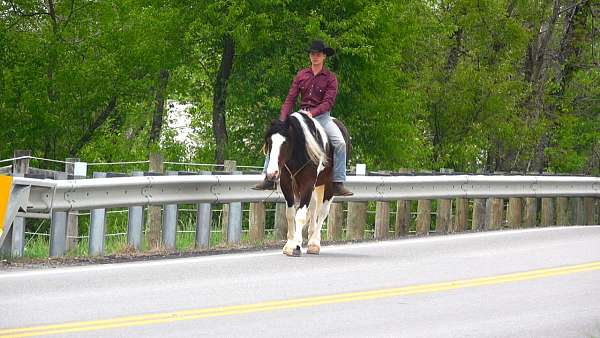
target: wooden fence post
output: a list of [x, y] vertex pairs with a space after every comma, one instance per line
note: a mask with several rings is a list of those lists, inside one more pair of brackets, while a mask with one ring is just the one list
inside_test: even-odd
[[[79, 225], [78, 218], [79, 211], [69, 211], [67, 215], [67, 240], [66, 244], [67, 248], [67, 251], [71, 250], [77, 247], [78, 241], [79, 232], [78, 225]], [[65, 172], [69, 175], [74, 176], [74, 163], [81, 160], [78, 158], [66, 158], [65, 162]]]
[[[396, 216], [395, 221], [395, 233], [396, 237], [405, 236], [407, 235], [410, 223], [411, 215], [411, 207], [412, 201], [408, 200], [397, 200]], [[411, 170], [404, 168], [400, 168], [399, 171], [400, 174], [406, 174], [411, 172]]]
[[329, 241], [336, 240], [342, 240], [343, 216], [343, 203], [335, 202], [331, 204], [328, 218], [327, 219], [327, 238]]
[[437, 202], [437, 206], [436, 229], [436, 234], [446, 234], [451, 227], [452, 221], [452, 199], [438, 199]]
[[[347, 229], [347, 238], [353, 240], [359, 240], [364, 238], [364, 232], [367, 220], [367, 214], [368, 202], [348, 202]], [[357, 164], [356, 171], [356, 176], [362, 175], [366, 175], [366, 166], [363, 164]]]
[[593, 225], [597, 224], [595, 221], [595, 201], [594, 197], [584, 197], [584, 202], [583, 200], [585, 215], [585, 225]]
[[249, 224], [249, 237], [250, 241], [255, 242], [261, 242], [264, 240], [266, 215], [265, 204], [261, 202], [257, 202], [255, 203], [250, 203]]
[[384, 239], [388, 238], [389, 226], [389, 202], [381, 202], [377, 201], [376, 204], [375, 229], [375, 233], [374, 235], [375, 239]]
[[574, 198], [570, 198], [569, 205], [570, 203], [571, 215], [571, 224], [574, 225], [584, 225], [585, 223], [585, 215], [584, 202], [582, 197], [572, 197]]
[[465, 198], [455, 198], [456, 212], [452, 232], [465, 232], [468, 218], [468, 200]]
[[286, 207], [286, 203], [284, 202], [282, 203], [276, 203], [274, 220], [275, 236], [276, 240], [287, 240], [287, 230]]
[[503, 227], [504, 211], [504, 202], [502, 198], [488, 198], [486, 202], [486, 211], [487, 219], [486, 223], [487, 229], [492, 230], [498, 230]]
[[472, 226], [472, 231], [480, 231], [485, 229], [486, 219], [486, 200], [484, 199], [479, 198], [474, 199], [473, 203]]
[[555, 221], [555, 215], [554, 200], [555, 199], [546, 197], [541, 199], [541, 216], [540, 225], [543, 226], [552, 226], [556, 224]]
[[[230, 204], [222, 204], [222, 209], [221, 222], [222, 226], [221, 233], [221, 242], [226, 243], [228, 236], [227, 232], [228, 230], [229, 214]], [[232, 160], [224, 160], [224, 171], [228, 173], [232, 173], [232, 172], [236, 171], [237, 166], [236, 161]]]
[[510, 197], [509, 200], [507, 214], [507, 219], [508, 227], [513, 229], [521, 227], [522, 221], [522, 199], [517, 197]]
[[431, 220], [431, 200], [419, 200], [418, 203], [417, 215], [416, 228], [416, 233], [419, 237], [419, 235], [428, 235], [430, 230]]
[[556, 225], [560, 225], [564, 226], [566, 225], [570, 225], [569, 211], [568, 208], [568, 198], [566, 197], [557, 197], [556, 202]]
[[[147, 237], [150, 249], [157, 249], [161, 246], [162, 211], [162, 207], [160, 206], [153, 205], [148, 207], [148, 223], [149, 221]], [[164, 171], [164, 166], [163, 159], [161, 155], [157, 153], [150, 153], [149, 160], [149, 172], [157, 174], [162, 174]]]
[[533, 197], [533, 198], [529, 197], [531, 198], [525, 198], [525, 206], [524, 225], [527, 227], [536, 227], [537, 225], [537, 198]]

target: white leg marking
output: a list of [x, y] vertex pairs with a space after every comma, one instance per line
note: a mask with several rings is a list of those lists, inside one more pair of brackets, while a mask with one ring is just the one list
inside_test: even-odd
[[312, 194], [312, 196], [308, 209], [308, 218], [307, 222], [308, 230], [308, 235], [309, 241], [313, 234], [314, 230], [316, 226], [317, 219], [318, 203], [318, 194], [316, 192]]
[[316, 195], [316, 201], [314, 215], [314, 222], [315, 223], [311, 224], [312, 228], [309, 232], [309, 244], [319, 244], [321, 235], [320, 234], [320, 230], [318, 225], [319, 215], [322, 208], [323, 197], [324, 193], [324, 186], [322, 185], [317, 187], [316, 187], [314, 191], [314, 195]]
[[295, 218], [295, 232], [294, 241], [297, 245], [301, 247], [302, 245], [302, 229], [305, 224], [306, 224], [307, 220], [307, 216], [308, 208], [305, 206], [297, 210]]
[[295, 220], [296, 208], [294, 207], [286, 207], [286, 217], [288, 229], [287, 230], [287, 240], [285, 248], [286, 247], [295, 248], [295, 243], [293, 242], [295, 230]]

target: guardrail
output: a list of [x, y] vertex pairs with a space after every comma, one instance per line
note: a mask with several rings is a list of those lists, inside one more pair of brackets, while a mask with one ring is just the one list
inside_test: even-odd
[[[283, 202], [281, 191], [255, 191], [250, 188], [263, 178], [259, 175], [191, 175], [187, 176], [151, 176], [58, 180], [13, 177], [9, 187], [10, 197], [5, 203], [5, 212], [2, 218], [3, 231], [0, 237], [0, 247], [16, 256], [22, 254], [24, 227], [22, 217], [49, 217], [52, 222], [50, 255], [61, 255], [65, 253], [66, 212], [73, 210], [99, 210], [118, 207], [138, 208], [144, 205], [165, 205], [165, 223], [171, 229], [162, 235], [171, 240], [177, 212], [176, 204], [191, 203], [198, 204], [206, 210], [209, 205], [215, 203], [232, 203], [227, 233], [233, 243], [239, 242], [241, 230], [240, 202]], [[496, 176], [474, 175], [443, 175], [439, 176], [349, 176], [347, 186], [356, 193], [353, 197], [336, 198], [337, 202], [390, 201], [404, 200], [463, 199], [523, 198], [584, 197], [597, 198], [600, 194], [600, 177], [554, 176]], [[103, 237], [103, 231], [94, 228], [98, 223], [91, 222], [90, 235], [90, 254], [103, 254], [97, 242], [92, 243], [92, 233], [96, 233], [95, 237]], [[130, 236], [132, 245], [139, 248], [141, 220], [134, 220], [137, 225], [134, 236]], [[200, 222], [197, 232], [206, 234], [207, 220]], [[198, 234], [198, 244], [205, 247], [207, 240]], [[167, 247], [174, 247], [174, 243], [170, 243]]]

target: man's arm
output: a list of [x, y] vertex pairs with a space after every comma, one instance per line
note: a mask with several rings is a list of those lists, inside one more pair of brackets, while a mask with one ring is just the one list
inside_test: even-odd
[[293, 80], [287, 96], [281, 108], [280, 113], [279, 120], [284, 121], [286, 120], [289, 114], [292, 110], [295, 104], [297, 97], [299, 93], [299, 77], [300, 73], [298, 73]]
[[325, 90], [325, 94], [322, 102], [318, 106], [311, 109], [310, 114], [313, 116], [317, 116], [325, 112], [330, 112], [335, 104], [338, 88], [337, 77], [333, 76], [330, 81], [329, 81]]

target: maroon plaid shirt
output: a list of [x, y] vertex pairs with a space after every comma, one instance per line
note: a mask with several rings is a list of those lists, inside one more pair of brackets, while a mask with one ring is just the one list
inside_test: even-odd
[[291, 87], [283, 105], [282, 105], [279, 119], [284, 122], [293, 109], [299, 93], [301, 97], [300, 107], [304, 110], [310, 111], [314, 117], [325, 112], [330, 112], [335, 104], [338, 88], [337, 79], [335, 74], [324, 68], [315, 76], [310, 67], [299, 71], [293, 80]]

